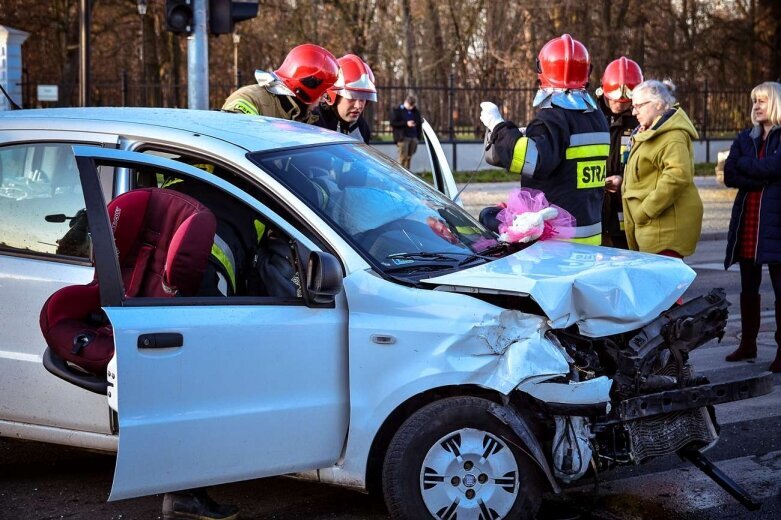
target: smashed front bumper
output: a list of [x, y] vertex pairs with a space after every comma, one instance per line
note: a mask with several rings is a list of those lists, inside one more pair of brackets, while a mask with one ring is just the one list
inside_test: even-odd
[[589, 338], [571, 331], [549, 331], [549, 338], [566, 351], [573, 361], [574, 376], [590, 373], [592, 378], [579, 382], [556, 380], [532, 381], [519, 385], [518, 389], [532, 397], [549, 416], [584, 416], [589, 418], [600, 456], [617, 463], [639, 463], [650, 458], [693, 446], [706, 449], [717, 441], [719, 428], [713, 409], [713, 405], [761, 396], [772, 392], [772, 379], [769, 373], [742, 379], [711, 382], [706, 377], [696, 374], [689, 362], [689, 353], [710, 341], [723, 338], [728, 315], [726, 295], [722, 289], [714, 289], [710, 293], [665, 311], [654, 320], [632, 333], [602, 338]]
[[623, 422], [663, 414], [698, 408], [708, 405], [714, 405], [756, 397], [768, 394], [773, 391], [773, 381], [772, 374], [768, 372], [758, 376], [749, 378], [701, 385], [643, 395], [623, 400], [615, 403], [605, 422]]
[[694, 447], [698, 450], [704, 450], [714, 445], [719, 437], [719, 429], [713, 405], [761, 396], [772, 392], [772, 378], [770, 372], [756, 377], [731, 381], [703, 384], [648, 394], [622, 400], [614, 404], [609, 414], [602, 420], [597, 421], [595, 428], [605, 431], [623, 432], [627, 439], [626, 451], [629, 461], [639, 463], [654, 457], [676, 452], [687, 447]]

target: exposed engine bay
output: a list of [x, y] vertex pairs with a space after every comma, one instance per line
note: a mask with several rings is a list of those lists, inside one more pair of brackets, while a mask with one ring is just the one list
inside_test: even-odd
[[[719, 428], [712, 405], [763, 395], [772, 391], [772, 381], [767, 375], [736, 381], [712, 383], [705, 377], [696, 375], [688, 361], [690, 352], [713, 339], [721, 339], [725, 330], [729, 304], [722, 289], [714, 289], [709, 294], [675, 306], [641, 329], [602, 338], [591, 338], [579, 334], [576, 327], [549, 330], [546, 335], [566, 351], [572, 368], [568, 386], [607, 377], [610, 381], [609, 402], [586, 405], [536, 401], [546, 416], [552, 432], [550, 449], [554, 474], [560, 482], [569, 483], [585, 476], [593, 461], [594, 471], [604, 470], [619, 465], [640, 464], [654, 457], [671, 453], [705, 460], [701, 453], [718, 441]], [[721, 486], [726, 485], [711, 475]]]

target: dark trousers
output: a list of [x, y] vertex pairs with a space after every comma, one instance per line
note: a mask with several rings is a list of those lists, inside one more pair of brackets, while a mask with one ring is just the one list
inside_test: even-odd
[[[742, 259], [739, 261], [741, 280], [741, 291], [747, 294], [759, 294], [759, 290], [762, 277], [762, 264], [756, 264], [753, 260]], [[768, 264], [770, 277], [774, 292], [776, 301], [780, 301], [781, 291], [781, 264]]]

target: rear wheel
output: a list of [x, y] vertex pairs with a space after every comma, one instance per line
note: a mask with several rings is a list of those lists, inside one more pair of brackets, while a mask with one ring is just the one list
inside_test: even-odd
[[441, 400], [426, 406], [411, 416], [400, 428], [390, 444], [383, 466], [383, 492], [392, 519], [417, 520], [428, 518], [448, 520], [489, 520], [533, 518], [540, 506], [542, 490], [540, 472], [533, 461], [516, 447], [521, 443], [510, 429], [489, 412], [490, 401], [474, 397], [455, 397]]

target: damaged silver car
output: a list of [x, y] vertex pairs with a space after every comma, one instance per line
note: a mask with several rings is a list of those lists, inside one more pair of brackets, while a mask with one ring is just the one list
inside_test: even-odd
[[[551, 240], [520, 248], [503, 244], [460, 206], [453, 179], [433, 131], [424, 124], [434, 177], [432, 188], [372, 148], [343, 135], [287, 121], [202, 111], [97, 108], [13, 111], [0, 120], [0, 320], [12, 325], [0, 339], [0, 435], [117, 452], [111, 500], [276, 475], [291, 475], [383, 494], [393, 519], [489, 519], [534, 517], [544, 494], [613, 467], [676, 453], [701, 467], [750, 508], [752, 498], [711, 465], [702, 453], [719, 440], [713, 405], [771, 392], [770, 375], [711, 384], [687, 362], [690, 351], [723, 335], [729, 305], [720, 289], [677, 305], [696, 274], [678, 259]], [[190, 229], [177, 212], [185, 206], [208, 224], [198, 236], [206, 251], [182, 250], [183, 240], [163, 241], [158, 222], [176, 222], [185, 234]], [[146, 233], [126, 234], [128, 220], [144, 228]], [[137, 200], [178, 200], [150, 208]], [[216, 273], [192, 260], [203, 253]]]

